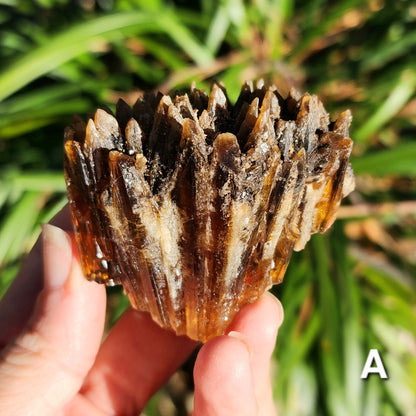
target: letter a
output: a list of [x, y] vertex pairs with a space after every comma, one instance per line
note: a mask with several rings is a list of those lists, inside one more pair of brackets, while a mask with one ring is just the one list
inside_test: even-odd
[[[381, 379], [388, 379], [388, 377], [382, 362], [381, 358], [377, 349], [370, 349], [367, 359], [361, 374], [361, 379], [367, 379], [369, 373], [378, 373]], [[373, 360], [375, 363], [375, 367], [372, 367]]]

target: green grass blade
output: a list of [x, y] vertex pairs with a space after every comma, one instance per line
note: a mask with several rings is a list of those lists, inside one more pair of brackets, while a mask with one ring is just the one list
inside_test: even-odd
[[381, 389], [380, 382], [374, 377], [370, 377], [365, 381], [366, 393], [365, 398], [363, 402], [363, 415], [368, 416], [380, 416], [380, 404], [379, 406], [380, 401]]
[[375, 176], [396, 175], [412, 175], [416, 174], [416, 141], [412, 142], [406, 142], [400, 143], [393, 148], [375, 152], [373, 151], [366, 155], [352, 159], [352, 166], [356, 174], [370, 174]]
[[28, 115], [35, 108], [44, 107], [49, 106], [61, 101], [66, 100], [70, 97], [79, 94], [84, 90], [93, 89], [97, 89], [92, 82], [88, 83], [81, 81], [78, 85], [68, 84], [62, 84], [38, 88], [31, 91], [14, 96], [5, 101], [0, 102], [0, 110], [2, 116], [15, 113], [24, 112]]
[[368, 71], [380, 68], [387, 63], [404, 55], [411, 52], [415, 48], [416, 44], [416, 32], [411, 32], [394, 42], [382, 42], [378, 50], [372, 50], [372, 53], [365, 56], [362, 62], [362, 71]]
[[281, 57], [282, 53], [282, 43], [284, 31], [284, 25], [287, 19], [291, 14], [293, 7], [293, 0], [274, 0], [267, 8], [265, 12], [268, 18], [267, 19], [265, 30], [265, 35], [270, 43], [270, 54], [273, 59], [277, 59]]
[[404, 70], [396, 85], [384, 102], [380, 105], [372, 116], [354, 134], [354, 139], [358, 142], [366, 141], [384, 125], [394, 117], [397, 113], [408, 101], [412, 96], [416, 89], [416, 73], [411, 70]]
[[9, 265], [3, 269], [1, 269], [0, 278], [0, 300], [6, 292], [8, 288], [17, 274], [19, 270], [20, 266], [19, 264], [13, 264]]
[[169, 46], [153, 40], [151, 37], [145, 37], [143, 36], [140, 40], [141, 44], [146, 48], [147, 52], [151, 54], [156, 57], [159, 61], [164, 63], [167, 67], [174, 71], [184, 68], [186, 65], [186, 61], [183, 59], [174, 51]]
[[197, 42], [187, 29], [174, 18], [172, 14], [160, 14], [156, 15], [143, 12], [129, 12], [99, 17], [79, 24], [61, 33], [51, 37], [48, 42], [42, 45], [15, 62], [0, 75], [0, 100], [4, 99], [32, 81], [49, 72], [75, 57], [88, 51], [94, 43], [98, 41], [116, 39], [122, 36], [122, 30], [132, 30], [136, 33], [143, 32], [164, 32], [174, 40], [196, 63], [201, 65], [210, 61], [212, 57], [208, 50]]
[[0, 140], [3, 139], [13, 138], [41, 127], [49, 125], [55, 121], [61, 116], [80, 112], [81, 113], [87, 112], [89, 108], [88, 102], [81, 98], [74, 98], [57, 102], [44, 108], [44, 107], [33, 109], [29, 114], [25, 111], [9, 115], [4, 115], [0, 120]]
[[[287, 416], [308, 416], [313, 415], [316, 408], [317, 400], [317, 380], [316, 375], [311, 367], [311, 366], [304, 364], [304, 362], [300, 362], [292, 371], [288, 382], [286, 395], [287, 401], [285, 406], [281, 408], [279, 414]], [[280, 401], [276, 404], [279, 406], [284, 405]]]
[[38, 222], [41, 224], [46, 223], [47, 223], [59, 212], [68, 204], [68, 199], [66, 193], [54, 203], [50, 206], [49, 206], [40, 213]]
[[64, 179], [63, 172], [36, 172], [28, 173], [26, 172], [17, 174], [12, 180], [14, 187], [18, 187], [25, 191], [57, 192], [65, 192], [66, 188]]
[[247, 15], [248, 7], [245, 8], [242, 0], [225, 0], [220, 3], [212, 14], [212, 18], [210, 20], [208, 28], [206, 30], [206, 39], [205, 44], [213, 54], [216, 54], [225, 40], [231, 26], [238, 32], [237, 36], [240, 42], [247, 36], [244, 33], [247, 23]]
[[330, 260], [333, 254], [330, 249], [328, 243], [328, 239], [321, 235], [314, 235], [310, 242], [312, 246], [315, 261], [314, 270], [318, 285], [319, 296], [318, 299], [320, 311], [321, 322], [320, 357], [326, 391], [326, 402], [331, 414], [342, 416], [349, 416], [349, 404], [345, 399], [345, 389], [343, 383], [343, 374], [342, 333], [340, 323], [340, 305], [338, 301], [337, 290], [330, 272]]
[[0, 210], [6, 202], [8, 198], [11, 191], [11, 187], [10, 184], [5, 184], [7, 183], [0, 182]]
[[38, 192], [26, 192], [18, 202], [13, 207], [13, 209], [1, 225], [0, 232], [0, 265], [8, 261], [15, 260], [22, 252], [22, 248], [24, 248], [28, 238], [31, 234], [37, 220], [44, 196], [45, 195]]
[[338, 296], [342, 296], [343, 301], [341, 305], [341, 321], [340, 325], [342, 334], [343, 344], [342, 342], [343, 352], [344, 372], [345, 376], [343, 382], [345, 389], [345, 396], [348, 403], [351, 414], [361, 414], [361, 408], [363, 388], [362, 383], [357, 383], [361, 372], [364, 359], [362, 348], [363, 340], [362, 332], [360, 324], [362, 313], [362, 298], [360, 290], [357, 286], [357, 282], [351, 272], [351, 263], [348, 257], [347, 250], [348, 244], [342, 230], [342, 224], [337, 221], [329, 238], [334, 251], [333, 257], [335, 278], [337, 278], [338, 288]]
[[[291, 339], [285, 349], [283, 350], [278, 349], [279, 358], [284, 364], [279, 373], [279, 380], [275, 388], [281, 388], [285, 387], [290, 376], [291, 371], [301, 362], [304, 360], [319, 333], [320, 327], [320, 318], [319, 313], [313, 313], [307, 324], [305, 331], [301, 335], [293, 333], [289, 335]], [[294, 343], [297, 347], [295, 349], [291, 347]]]
[[213, 56], [209, 50], [198, 42], [193, 34], [182, 24], [178, 20], [173, 13], [168, 13], [158, 16], [157, 21], [158, 25], [170, 36], [172, 40], [186, 52], [194, 61], [197, 65], [204, 65], [213, 60]]

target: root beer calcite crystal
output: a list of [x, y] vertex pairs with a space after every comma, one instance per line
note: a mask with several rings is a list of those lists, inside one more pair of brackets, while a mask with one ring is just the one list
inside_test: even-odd
[[354, 180], [349, 161], [352, 144], [348, 131], [351, 120], [349, 111], [344, 112], [333, 123], [317, 96], [293, 92], [285, 99], [272, 87], [266, 87], [261, 80], [255, 87], [246, 82], [235, 105], [230, 104], [223, 85], [215, 83], [209, 95], [193, 86], [188, 93], [176, 93], [172, 95], [146, 94], [132, 108], [122, 101], [118, 103], [115, 117], [104, 110], [98, 110], [86, 124], [77, 117], [65, 133], [65, 174], [73, 221], [84, 273], [88, 279], [107, 284], [122, 284], [134, 307], [148, 312], [161, 326], [202, 341], [223, 333], [235, 314], [242, 305], [255, 300], [272, 285], [281, 282], [293, 250], [302, 249], [312, 233], [323, 232], [333, 223], [341, 199], [354, 188]]

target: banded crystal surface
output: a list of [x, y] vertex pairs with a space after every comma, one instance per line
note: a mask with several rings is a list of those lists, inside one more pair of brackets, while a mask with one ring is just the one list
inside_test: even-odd
[[312, 233], [323, 232], [333, 223], [341, 199], [354, 188], [354, 180], [349, 161], [352, 144], [348, 131], [351, 120], [350, 111], [345, 111], [333, 123], [317, 96], [292, 92], [284, 99], [273, 86], [267, 88], [261, 80], [255, 87], [249, 82], [243, 84], [240, 96], [234, 106], [229, 102], [223, 84], [214, 84], [209, 94], [192, 86], [189, 92], [166, 95], [149, 93], [140, 98], [132, 108], [120, 99], [115, 116], [100, 108], [86, 124], [77, 116], [65, 132], [65, 175], [75, 232], [84, 272], [88, 279], [107, 284], [122, 284], [134, 307], [148, 312], [161, 326], [202, 341], [223, 333], [235, 314], [242, 305], [255, 300], [272, 285], [281, 282], [293, 250], [302, 249]]

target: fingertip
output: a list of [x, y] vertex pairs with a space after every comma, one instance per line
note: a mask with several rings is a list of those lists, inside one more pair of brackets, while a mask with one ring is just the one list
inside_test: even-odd
[[234, 331], [229, 335], [225, 335], [213, 338], [204, 345], [201, 349], [196, 360], [194, 370], [194, 374], [197, 381], [200, 376], [215, 375], [221, 373], [226, 373], [228, 378], [238, 378], [240, 373], [243, 371], [245, 363], [249, 361], [250, 356], [250, 352], [246, 342], [235, 336], [236, 332]]
[[257, 406], [254, 394], [254, 389], [250, 363], [250, 352], [246, 342], [233, 334], [220, 336], [207, 342], [201, 349], [196, 360], [194, 370], [195, 389], [194, 416], [217, 415], [250, 415], [257, 414]]
[[42, 223], [42, 232], [43, 244], [47, 243], [51, 244], [56, 247], [61, 249], [63, 251], [71, 251], [72, 242], [70, 237], [64, 230], [59, 227], [52, 224], [46, 223]]
[[283, 320], [283, 308], [278, 299], [269, 293], [265, 293], [256, 302], [244, 306], [238, 313], [229, 327], [227, 331], [240, 333], [244, 336], [253, 351], [250, 363], [252, 372], [255, 395], [261, 414], [273, 414], [274, 408], [270, 377], [270, 360], [275, 346], [278, 330]]
[[244, 306], [238, 313], [228, 328], [228, 332], [236, 331], [245, 335], [252, 346], [258, 340], [262, 345], [262, 350], [267, 345], [270, 353], [274, 347], [278, 330], [282, 323], [284, 315], [282, 306], [280, 302], [275, 296], [266, 291], [256, 302]]
[[231, 331], [227, 333], [227, 336], [236, 338], [237, 339], [244, 343], [249, 353], [250, 359], [253, 354], [252, 346], [251, 346], [249, 341], [245, 335], [239, 332], [235, 331]]
[[266, 291], [262, 298], [264, 298], [264, 302], [267, 303], [266, 306], [270, 311], [271, 315], [275, 317], [275, 321], [277, 328], [280, 328], [284, 320], [284, 311], [283, 306], [279, 299], [274, 295], [270, 292]]
[[72, 257], [72, 242], [68, 234], [60, 228], [50, 224], [42, 224], [42, 231], [43, 254], [44, 274], [44, 287], [47, 289], [57, 287], [62, 287], [66, 282], [70, 272]]
[[87, 294], [83, 297], [88, 297], [89, 292], [94, 299], [98, 296], [105, 299], [105, 286], [88, 281], [85, 277], [82, 270], [78, 251], [73, 234], [51, 224], [42, 224], [42, 231], [43, 255], [43, 269], [44, 273], [43, 280], [44, 291], [51, 291], [55, 289], [63, 289], [70, 294], [76, 294], [82, 292]]

